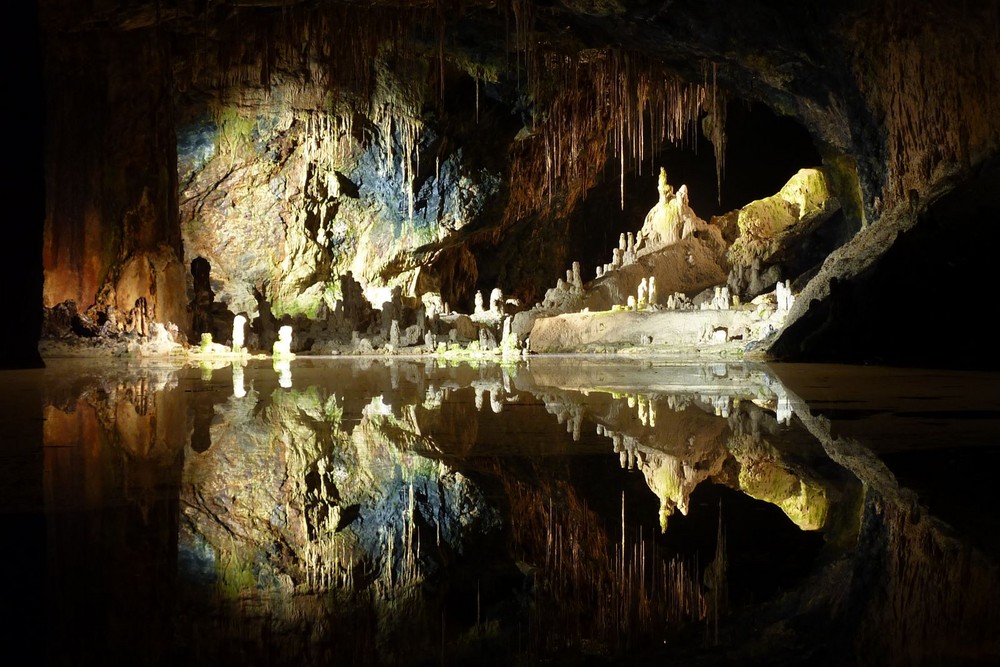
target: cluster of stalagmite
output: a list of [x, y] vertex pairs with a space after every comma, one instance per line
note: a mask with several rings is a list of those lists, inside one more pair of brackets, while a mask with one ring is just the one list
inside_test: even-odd
[[253, 320], [250, 336], [245, 335], [246, 317], [243, 313], [232, 318], [232, 337], [228, 346], [213, 342], [213, 335], [209, 331], [201, 334], [202, 344], [191, 349], [191, 353], [200, 357], [240, 356], [266, 350], [267, 332], [276, 331], [269, 353], [276, 359], [290, 360], [302, 352], [321, 355], [352, 354], [417, 354], [442, 353], [499, 355], [507, 357], [523, 354], [522, 345], [511, 329], [512, 317], [507, 313], [508, 305], [500, 288], [491, 290], [487, 309], [481, 292], [476, 293], [473, 313], [468, 315], [451, 311], [438, 294], [426, 294], [420, 299], [404, 296], [400, 287], [389, 289], [389, 297], [380, 308], [373, 307], [360, 283], [349, 272], [341, 278], [342, 298], [336, 300], [332, 308], [324, 310], [322, 319], [284, 317], [278, 321], [263, 308]]

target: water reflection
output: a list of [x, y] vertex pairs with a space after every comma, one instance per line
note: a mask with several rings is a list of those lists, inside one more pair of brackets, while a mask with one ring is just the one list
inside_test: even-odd
[[[830, 436], [805, 403], [763, 366], [751, 364], [673, 365], [550, 358], [514, 366], [446, 364], [422, 360], [351, 360], [239, 361], [190, 367], [50, 368], [45, 411], [46, 494], [52, 593], [61, 601], [54, 661], [112, 652], [164, 663], [219, 661], [374, 664], [567, 662], [642, 656], [722, 660], [734, 651], [780, 651], [785, 662], [824, 655], [841, 665], [877, 645], [890, 663], [937, 621], [923, 607], [943, 598], [934, 581], [975, 580], [979, 592], [948, 591], [967, 620], [974, 611], [982, 624], [997, 621], [986, 594], [998, 591], [996, 565], [913, 516], [909, 502], [853, 444]], [[961, 571], [949, 577], [949, 561], [913, 547], [920, 538], [966, 555]], [[925, 644], [948, 656], [957, 637], [981, 643], [972, 622], [958, 635]], [[919, 588], [919, 599], [897, 599], [904, 581]], [[886, 636], [858, 629], [862, 617], [870, 626], [894, 631]], [[760, 627], [784, 630], [770, 639]]]

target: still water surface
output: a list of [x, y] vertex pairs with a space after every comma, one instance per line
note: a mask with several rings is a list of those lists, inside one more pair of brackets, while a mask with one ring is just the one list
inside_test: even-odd
[[261, 360], [200, 366], [50, 360], [48, 369], [10, 376], [7, 387], [41, 403], [41, 493], [7, 491], [20, 522], [43, 526], [41, 578], [45, 664], [243, 664], [350, 665], [542, 664], [992, 664], [1000, 658], [1000, 543], [992, 479], [1000, 459], [1000, 399], [996, 374], [750, 364], [698, 365], [551, 356], [512, 366], [447, 364], [419, 359], [298, 359], [281, 367]]

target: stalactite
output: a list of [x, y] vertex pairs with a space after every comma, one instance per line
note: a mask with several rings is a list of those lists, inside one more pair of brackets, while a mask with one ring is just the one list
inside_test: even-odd
[[526, 75], [526, 79], [523, 83], [530, 90], [533, 84], [538, 78], [533, 75], [536, 68], [533, 64], [534, 57], [537, 53], [531, 42], [531, 36], [534, 26], [534, 8], [532, 0], [510, 0], [510, 10], [514, 17], [515, 23], [515, 40], [514, 44], [515, 60], [515, 65], [518, 87], [522, 84], [520, 77], [523, 58], [523, 70]]
[[710, 90], [710, 99], [709, 114], [710, 130], [706, 133], [709, 140], [713, 145], [716, 169], [718, 201], [721, 207], [721, 190], [725, 164], [725, 157], [726, 135], [725, 129], [726, 121], [726, 103], [724, 95], [719, 92], [717, 82], [717, 64], [712, 62], [712, 78]]
[[[920, 193], [948, 174], [968, 167], [1000, 147], [1000, 126], [995, 119], [1000, 116], [1000, 72], [995, 65], [1000, 58], [1000, 7], [995, 3], [974, 3], [956, 6], [952, 12], [938, 12], [930, 7], [914, 7], [900, 0], [889, 0], [863, 19], [854, 37], [854, 73], [867, 99], [871, 100], [880, 118], [888, 155], [885, 174], [868, 174], [868, 210], [917, 206]], [[872, 204], [876, 196], [882, 199], [882, 208]]]
[[[595, 184], [597, 175], [611, 157], [618, 163], [621, 206], [625, 206], [625, 175], [632, 167], [641, 172], [646, 155], [646, 143], [655, 146], [668, 142], [676, 145], [697, 144], [698, 120], [702, 114], [712, 114], [712, 141], [716, 147], [717, 175], [721, 183], [725, 140], [724, 119], [725, 100], [714, 79], [700, 84], [686, 82], [657, 64], [632, 53], [616, 50], [585, 53], [582, 57], [573, 59], [558, 54], [538, 54], [545, 79], [536, 79], [530, 93], [542, 122], [530, 148], [517, 147], [511, 171], [512, 197], [505, 219], [505, 224], [545, 208], [549, 214], [560, 214], [552, 208], [556, 205], [565, 213]], [[536, 159], [536, 167], [525, 164]]]

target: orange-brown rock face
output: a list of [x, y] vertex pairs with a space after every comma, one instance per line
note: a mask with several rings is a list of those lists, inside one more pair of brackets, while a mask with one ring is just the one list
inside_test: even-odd
[[140, 30], [112, 40], [104, 40], [96, 33], [64, 40], [48, 54], [47, 69], [52, 82], [47, 106], [51, 129], [47, 151], [47, 203], [43, 242], [44, 291], [42, 304], [47, 308], [71, 299], [81, 311], [93, 308], [133, 330], [141, 330], [130, 311], [140, 306], [146, 318], [185, 326], [187, 296], [180, 251], [173, 123], [167, 111], [170, 98], [165, 60], [155, 37]]

